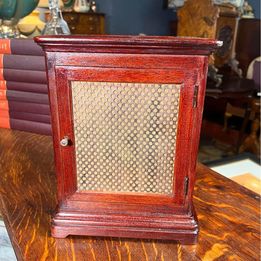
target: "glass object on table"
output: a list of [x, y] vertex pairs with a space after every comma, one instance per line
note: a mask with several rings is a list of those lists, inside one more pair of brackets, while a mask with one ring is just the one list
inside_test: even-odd
[[85, 0], [75, 0], [75, 1], [73, 9], [76, 13], [77, 12], [84, 13], [89, 11], [90, 9], [90, 5], [89, 1]]
[[2, 38], [16, 38], [20, 37], [20, 34], [18, 30], [17, 31], [17, 26], [18, 20], [14, 18], [9, 19], [11, 20], [3, 20], [1, 21], [0, 36]]
[[183, 0], [168, 0], [168, 8], [170, 9], [174, 9], [179, 8], [183, 6], [185, 1]]
[[255, 18], [254, 11], [252, 7], [248, 2], [249, 1], [244, 1], [244, 3], [242, 7], [242, 18]]
[[62, 10], [65, 11], [73, 11], [74, 1], [75, 0], [62, 0], [63, 4], [63, 6]]
[[70, 31], [66, 21], [63, 19], [61, 11], [59, 7], [58, 0], [49, 0], [50, 19], [46, 24], [44, 29], [42, 33], [44, 35], [69, 35], [70, 33]]
[[241, 8], [243, 6], [244, 0], [214, 0], [214, 4], [220, 5], [225, 4], [230, 4], [238, 8]]
[[97, 11], [97, 6], [95, 1], [92, 1], [90, 4], [90, 11], [95, 12]]

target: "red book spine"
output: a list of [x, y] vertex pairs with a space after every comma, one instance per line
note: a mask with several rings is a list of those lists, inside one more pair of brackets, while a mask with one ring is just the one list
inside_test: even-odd
[[46, 71], [45, 66], [45, 61], [43, 56], [23, 55], [3, 54], [0, 53], [0, 68], [11, 69], [29, 70], [40, 71]]
[[1, 54], [0, 52], [0, 68], [3, 68], [4, 66], [4, 61], [3, 60], [4, 54]]
[[11, 117], [9, 115], [9, 111], [7, 110], [0, 110], [0, 118], [4, 118], [2, 117], [7, 118]]
[[0, 128], [5, 128], [10, 129], [10, 121], [9, 117], [0, 117]]
[[40, 46], [39, 46], [35, 43], [33, 39], [11, 38], [13, 39], [0, 39], [0, 53], [5, 54], [14, 54], [31, 55], [42, 56], [45, 54], [44, 53]]
[[3, 128], [10, 128], [10, 125], [8, 109], [8, 102], [6, 98], [6, 90], [0, 90], [0, 113], [1, 111], [0, 118], [0, 127]]
[[21, 91], [39, 93], [43, 93], [47, 94], [48, 93], [48, 89], [47, 84], [34, 83], [22, 82], [8, 81], [0, 80], [0, 89], [5, 90], [10, 90]]
[[9, 105], [7, 100], [0, 100], [0, 110], [7, 110], [8, 112], [9, 108]]
[[7, 100], [7, 97], [6, 92], [8, 91], [4, 90], [1, 90], [0, 88], [0, 100]]
[[2, 80], [0, 80], [0, 90], [6, 90], [6, 81]]
[[46, 72], [44, 71], [36, 71], [28, 70], [10, 69], [0, 68], [0, 80], [10, 81], [25, 82], [35, 83], [46, 84], [47, 82]]
[[0, 39], [0, 53], [5, 53], [10, 54], [11, 52], [11, 43], [10, 39]]

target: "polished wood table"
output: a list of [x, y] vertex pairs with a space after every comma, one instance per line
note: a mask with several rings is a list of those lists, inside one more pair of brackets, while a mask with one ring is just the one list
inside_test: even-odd
[[98, 261], [131, 260], [143, 261], [160, 260], [170, 261], [181, 260], [260, 260], [260, 216], [259, 209], [260, 199], [258, 195], [214, 172], [198, 163], [194, 201], [200, 225], [199, 242], [195, 245], [182, 245], [169, 241], [124, 239], [120, 238], [105, 238], [70, 236], [65, 239], [55, 239], [50, 236], [50, 221], [56, 205], [56, 193], [54, 165], [51, 137], [10, 130], [0, 129], [0, 211], [3, 217], [18, 259], [34, 261], [48, 260], [53, 261], [89, 261], [94, 260]]

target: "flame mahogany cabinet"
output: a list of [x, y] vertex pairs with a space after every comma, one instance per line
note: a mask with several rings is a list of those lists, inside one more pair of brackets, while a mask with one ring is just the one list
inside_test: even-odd
[[197, 241], [198, 227], [197, 220], [192, 201], [192, 196], [195, 179], [195, 171], [208, 63], [208, 55], [220, 44], [215, 40], [192, 38], [133, 36], [44, 36], [36, 38], [36, 42], [45, 50], [48, 73], [49, 93], [51, 109], [59, 206], [52, 220], [52, 236], [61, 238], [71, 235], [83, 235], [177, 240], [183, 243], [193, 243]]

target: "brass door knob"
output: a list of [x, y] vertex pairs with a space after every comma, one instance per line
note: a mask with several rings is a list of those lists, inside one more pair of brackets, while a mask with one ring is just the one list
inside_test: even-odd
[[61, 141], [60, 139], [60, 145], [64, 147], [68, 146], [69, 144], [69, 139], [66, 135]]

